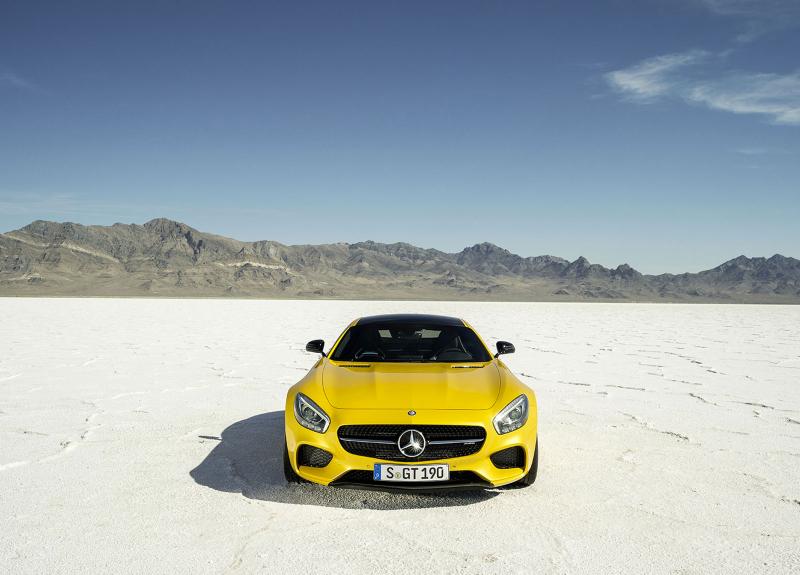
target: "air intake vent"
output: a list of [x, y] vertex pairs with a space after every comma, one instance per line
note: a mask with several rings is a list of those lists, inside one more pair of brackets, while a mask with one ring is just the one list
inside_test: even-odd
[[517, 468], [525, 469], [525, 454], [522, 447], [517, 446], [502, 450], [491, 455], [490, 458], [495, 467], [502, 469]]
[[309, 445], [301, 445], [298, 451], [297, 461], [299, 466], [304, 466], [318, 468], [322, 468], [328, 465], [332, 459], [332, 454], [322, 449]]

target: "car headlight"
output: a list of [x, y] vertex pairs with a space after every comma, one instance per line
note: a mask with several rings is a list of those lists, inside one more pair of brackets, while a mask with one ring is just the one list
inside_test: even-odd
[[298, 393], [295, 398], [294, 405], [294, 411], [297, 422], [304, 427], [319, 433], [325, 433], [330, 424], [330, 418], [320, 407], [309, 398], [301, 393]]
[[493, 425], [496, 431], [500, 435], [505, 434], [517, 430], [527, 422], [529, 410], [527, 397], [523, 394], [516, 398], [511, 402], [496, 415], [493, 420]]

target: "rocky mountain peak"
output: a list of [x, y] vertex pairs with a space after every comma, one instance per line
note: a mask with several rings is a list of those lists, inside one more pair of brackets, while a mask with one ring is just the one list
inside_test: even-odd
[[25, 232], [31, 235], [44, 239], [50, 240], [58, 237], [63, 239], [74, 235], [76, 228], [82, 228], [83, 226], [69, 222], [62, 223], [42, 220], [37, 220], [23, 227], [20, 231]]
[[173, 236], [184, 235], [188, 232], [196, 232], [196, 230], [181, 222], [165, 218], [155, 218], [143, 224], [144, 228], [164, 236]]
[[630, 266], [630, 265], [626, 263], [618, 266], [614, 271], [614, 275], [623, 279], [629, 280], [642, 277], [642, 274]]
[[482, 242], [469, 247], [464, 248], [461, 253], [464, 254], [489, 256], [496, 255], [503, 255], [501, 256], [513, 255], [509, 251], [494, 244], [489, 242]]

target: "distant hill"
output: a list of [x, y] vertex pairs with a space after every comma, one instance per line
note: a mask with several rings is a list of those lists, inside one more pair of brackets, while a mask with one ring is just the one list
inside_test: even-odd
[[0, 234], [0, 295], [65, 296], [193, 296], [370, 298], [395, 299], [574, 301], [651, 301], [800, 303], [800, 260], [779, 255], [768, 258], [737, 257], [710, 270], [689, 274], [643, 275], [625, 263], [611, 270], [581, 258], [571, 262], [555, 256], [522, 257], [490, 243], [480, 243], [453, 254], [403, 243], [385, 244], [370, 242], [288, 246], [272, 241], [244, 242], [199, 231], [184, 224], [166, 219], [154, 219], [142, 225], [83, 226], [78, 224], [36, 221], [16, 231]]

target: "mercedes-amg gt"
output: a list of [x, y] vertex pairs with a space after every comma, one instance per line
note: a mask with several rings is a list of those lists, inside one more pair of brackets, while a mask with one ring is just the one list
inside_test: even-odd
[[351, 322], [326, 354], [323, 340], [309, 341], [305, 350], [322, 355], [305, 377], [291, 388], [286, 397], [284, 471], [288, 483], [308, 481], [325, 485], [362, 488], [418, 490], [495, 487], [509, 484], [530, 485], [535, 481], [538, 467], [537, 410], [535, 393], [514, 376], [499, 356], [514, 352], [513, 344], [498, 340], [494, 355], [467, 322], [453, 317], [405, 314], [364, 317]]

